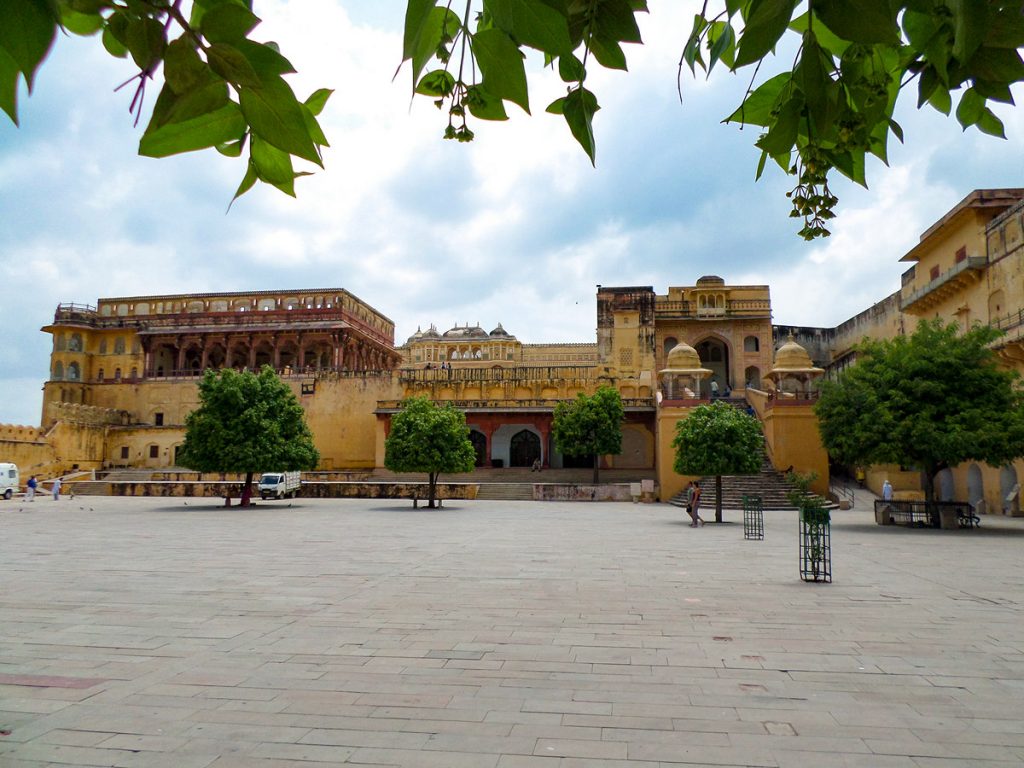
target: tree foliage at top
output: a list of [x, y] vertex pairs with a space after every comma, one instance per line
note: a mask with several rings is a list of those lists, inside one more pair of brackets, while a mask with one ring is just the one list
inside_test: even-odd
[[179, 464], [197, 471], [242, 473], [246, 474], [241, 503], [248, 504], [253, 474], [261, 472], [307, 470], [315, 469], [320, 459], [301, 406], [294, 393], [267, 365], [257, 374], [226, 369], [216, 372], [208, 369], [199, 385], [199, 407], [187, 416], [185, 441], [178, 457]]
[[[759, 127], [755, 143], [762, 153], [756, 173], [759, 179], [770, 159], [793, 179], [791, 215], [802, 220], [801, 236], [810, 239], [826, 235], [838, 201], [828, 184], [834, 170], [866, 187], [866, 161], [872, 155], [886, 163], [890, 137], [903, 141], [902, 129], [893, 118], [899, 97], [914, 93], [918, 107], [929, 106], [985, 133], [1004, 137], [1003, 125], [989, 104], [1015, 102], [1010, 87], [1024, 79], [1024, 0], [705, 0], [681, 44], [680, 69], [710, 73], [718, 66], [750, 75], [743, 101], [723, 121]], [[295, 70], [274, 44], [251, 39], [259, 20], [249, 0], [10, 0], [0, 3], [0, 107], [16, 122], [19, 78], [32, 90], [37, 70], [60, 30], [99, 37], [111, 55], [131, 58], [138, 74], [131, 110], [140, 117], [145, 86], [163, 66], [164, 84], [140, 144], [140, 154], [158, 157], [210, 147], [232, 157], [249, 150], [245, 174], [235, 198], [261, 180], [294, 195], [294, 157], [321, 165], [320, 149], [328, 143], [315, 118], [332, 92], [322, 89], [300, 102], [282, 76]], [[594, 118], [599, 108], [597, 95], [586, 86], [594, 67], [627, 70], [625, 45], [642, 43], [636, 14], [648, 12], [643, 0], [407, 0], [401, 61], [411, 63], [413, 90], [448, 112], [444, 137], [464, 142], [474, 138], [468, 119], [506, 120], [506, 102], [531, 112], [525, 55], [537, 50], [565, 84], [565, 93], [545, 108], [561, 117], [593, 163], [596, 158]], [[797, 51], [791, 61], [769, 61], [778, 48]]]
[[967, 461], [979, 461], [998, 466], [1024, 455], [1024, 401], [1017, 372], [1000, 367], [990, 345], [1002, 334], [995, 329], [979, 325], [960, 335], [958, 325], [924, 320], [910, 337], [898, 337], [890, 341], [865, 341], [858, 347], [856, 364], [844, 371], [836, 382], [825, 382], [816, 409], [824, 446], [834, 458], [847, 465], [889, 463], [918, 467], [923, 473], [927, 502], [934, 501], [934, 477], [939, 470]]
[[[709, 73], [719, 64], [733, 72], [752, 67], [746, 97], [723, 121], [760, 127], [755, 144], [763, 152], [756, 172], [759, 179], [769, 159], [794, 178], [791, 215], [804, 220], [800, 234], [807, 239], [829, 235], [827, 224], [838, 201], [827, 183], [833, 170], [866, 187], [866, 157], [871, 154], [886, 163], [889, 136], [903, 141], [902, 128], [892, 119], [898, 98], [908, 90], [916, 90], [917, 102], [949, 115], [957, 96], [956, 117], [961, 125], [1005, 138], [1002, 124], [989, 107], [990, 102], [1014, 103], [1010, 86], [1024, 79], [1024, 63], [1018, 50], [1024, 43], [1024, 1], [954, 0], [818, 0], [806, 4], [794, 0], [704, 0], [682, 45], [680, 66]], [[482, 119], [506, 120], [504, 101], [530, 112], [524, 49], [538, 50], [566, 84], [566, 93], [547, 106], [547, 111], [561, 115], [593, 163], [596, 151], [593, 120], [599, 108], [597, 96], [585, 86], [593, 67], [627, 70], [624, 44], [642, 43], [635, 15], [647, 11], [646, 0], [467, 0], [456, 14], [450, 0], [407, 0], [403, 58], [412, 63], [413, 89], [449, 111], [445, 137], [467, 142], [473, 138], [466, 114]], [[761, 66], [788, 37], [796, 41], [796, 57], [774, 76], [762, 76]]]
[[423, 396], [410, 398], [403, 402], [401, 411], [392, 416], [390, 429], [385, 442], [385, 467], [395, 472], [422, 472], [428, 474], [428, 507], [433, 508], [435, 504], [437, 478], [442, 473], [459, 473], [472, 471], [475, 465], [476, 454], [471, 441], [464, 414], [447, 404], [439, 406]]
[[722, 523], [722, 506], [721, 475], [754, 474], [760, 471], [762, 462], [763, 438], [760, 422], [755, 418], [722, 401], [717, 401], [707, 405], [699, 405], [684, 419], [678, 422], [672, 445], [675, 450], [674, 469], [677, 473], [692, 476], [715, 476], [717, 489], [716, 520]]
[[322, 167], [321, 150], [328, 143], [316, 119], [332, 92], [323, 88], [300, 102], [283, 76], [296, 71], [273, 42], [256, 42], [251, 35], [261, 20], [252, 12], [252, 0], [66, 0], [6, 0], [0, 3], [0, 106], [16, 124], [18, 80], [23, 78], [31, 94], [37, 70], [61, 31], [99, 38], [111, 56], [130, 59], [137, 73], [123, 85], [135, 84], [129, 110], [140, 120], [147, 87], [162, 67], [163, 83], [139, 145], [139, 154], [157, 158], [211, 147], [231, 158], [249, 150], [245, 174], [236, 192], [235, 199], [261, 180], [294, 197], [294, 180], [309, 173], [294, 170], [293, 158]]
[[621, 453], [622, 435], [622, 423], [624, 419], [624, 410], [619, 392], [611, 386], [601, 386], [591, 397], [581, 392], [574, 401], [561, 401], [555, 406], [552, 425], [552, 434], [557, 448], [563, 454], [573, 456], [594, 456], [593, 483], [599, 483], [599, 461], [601, 455], [615, 455]]

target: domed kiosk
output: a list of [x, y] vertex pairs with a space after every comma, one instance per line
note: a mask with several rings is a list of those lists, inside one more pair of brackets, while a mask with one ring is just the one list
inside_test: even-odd
[[711, 376], [713, 371], [702, 366], [700, 358], [696, 349], [682, 341], [669, 351], [666, 361], [666, 367], [658, 372], [661, 386], [661, 394], [664, 400], [701, 399], [701, 381]]
[[773, 367], [766, 377], [774, 383], [777, 392], [787, 394], [791, 396], [806, 395], [811, 391], [812, 382], [824, 374], [824, 369], [815, 366], [805, 348], [795, 341], [791, 333], [784, 344], [777, 350]]

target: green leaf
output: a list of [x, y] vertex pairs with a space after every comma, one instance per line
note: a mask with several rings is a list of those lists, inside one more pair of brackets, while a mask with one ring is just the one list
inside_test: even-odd
[[165, 82], [178, 94], [184, 93], [192, 89], [200, 82], [206, 79], [206, 65], [200, 58], [192, 42], [185, 35], [169, 43], [164, 59], [164, 74]]
[[497, 98], [510, 101], [518, 105], [529, 114], [529, 102], [523, 54], [509, 36], [500, 29], [493, 28], [476, 33], [473, 37], [473, 51], [481, 70], [483, 77], [481, 85], [483, 89]]
[[218, 144], [215, 149], [221, 154], [227, 157], [240, 157], [245, 144], [245, 136], [241, 140]]
[[164, 26], [154, 18], [147, 16], [143, 16], [135, 19], [129, 20], [126, 31], [126, 41], [128, 49], [137, 66], [142, 70], [149, 72], [163, 57], [167, 45]]
[[695, 74], [695, 66], [698, 62], [704, 68], [703, 61], [700, 54], [701, 36], [708, 24], [702, 14], [695, 14], [691, 31], [683, 50], [683, 59], [688, 65], [692, 73]]
[[988, 0], [948, 0], [946, 6], [953, 12], [954, 32], [953, 54], [959, 61], [964, 62], [970, 59], [983, 42], [988, 24]]
[[306, 126], [311, 138], [316, 146], [321, 147], [329, 146], [328, 141], [320, 125], [312, 111], [304, 104], [300, 105], [304, 115]]
[[206, 51], [208, 62], [212, 70], [227, 81], [239, 87], [259, 87], [261, 83], [261, 78], [246, 56], [237, 48], [227, 43], [220, 42], [210, 45]]
[[239, 89], [239, 94], [241, 109], [253, 132], [277, 148], [322, 166], [322, 162], [310, 135], [299, 103], [287, 83], [279, 77], [264, 81], [260, 87], [247, 87]]
[[205, 70], [204, 79], [187, 92], [178, 95], [166, 82], [158, 96], [147, 131], [172, 123], [185, 121], [207, 114], [223, 107], [229, 103], [228, 89], [226, 83], [215, 76], [210, 70]]
[[593, 21], [594, 36], [610, 42], [642, 43], [642, 38], [635, 17], [633, 8], [628, 0], [606, 0], [596, 6]]
[[559, 97], [553, 101], [546, 107], [545, 112], [552, 114], [564, 115], [564, 108], [566, 97]]
[[415, 89], [415, 93], [435, 97], [445, 97], [451, 94], [455, 85], [455, 77], [445, 70], [435, 70], [424, 75], [420, 80]]
[[625, 71], [627, 68], [627, 61], [624, 53], [622, 49], [616, 41], [597, 37], [593, 37], [590, 41], [590, 50], [595, 59], [605, 68]]
[[496, 26], [505, 32], [518, 43], [555, 56], [559, 56], [571, 52], [572, 47], [566, 15], [540, 0], [490, 0], [488, 7]]
[[[821, 47], [836, 57], [842, 57], [851, 45], [851, 41], [838, 36], [823, 24], [814, 23], [813, 31]], [[811, 28], [811, 14], [807, 12], [794, 19], [788, 27], [802, 35]]]
[[229, 210], [234, 201], [251, 189], [259, 179], [254, 165], [251, 160], [247, 165], [246, 172], [229, 205]]
[[324, 88], [316, 91], [308, 97], [304, 103], [311, 112], [315, 116], [321, 113], [329, 98], [334, 93], [333, 89], [328, 89]]
[[[403, 61], [417, 58], [418, 51], [425, 47], [429, 51], [436, 50], [439, 40], [431, 45], [424, 45], [423, 38], [433, 38], [434, 32], [432, 28], [430, 17], [436, 6], [436, 0], [407, 0], [407, 5], [404, 28], [403, 45]], [[414, 71], [414, 83], [419, 74]]]
[[927, 102], [935, 109], [945, 115], [949, 115], [952, 108], [952, 100], [950, 92], [945, 86], [940, 86], [932, 93]]
[[813, 6], [815, 15], [839, 38], [860, 43], [897, 45], [900, 41], [899, 29], [896, 23], [896, 12], [888, 0], [858, 0], [854, 3], [847, 0], [815, 0]]
[[15, 125], [18, 125], [17, 110], [17, 102], [18, 82], [20, 71], [17, 65], [5, 50], [0, 49], [0, 108], [8, 115]]
[[592, 164], [596, 164], [595, 156], [596, 150], [592, 127], [593, 116], [600, 109], [595, 95], [583, 87], [579, 87], [569, 92], [562, 102], [563, 115], [573, 135], [591, 159]]
[[1005, 139], [1006, 137], [1003, 123], [991, 110], [986, 107], [983, 111], [976, 124], [981, 131], [990, 135]]
[[583, 62], [573, 54], [566, 54], [558, 57], [558, 65], [559, 75], [563, 82], [569, 83], [578, 82], [582, 82], [586, 77], [586, 72]]
[[259, 76], [261, 80], [274, 78], [286, 74], [292, 73], [296, 71], [289, 60], [280, 54], [276, 47], [268, 43], [258, 43], [248, 40], [241, 40], [234, 46], [243, 53]]
[[221, 108], [197, 117], [156, 127], [151, 124], [140, 140], [139, 155], [157, 158], [212, 147], [237, 139], [246, 130], [246, 123], [237, 105], [230, 102]]
[[960, 101], [956, 114], [957, 119], [964, 129], [975, 124], [980, 120], [985, 109], [985, 100], [972, 88], [968, 88], [961, 97]]
[[0, 51], [5, 51], [24, 76], [30, 93], [31, 93], [37, 68], [50, 49], [56, 34], [58, 20], [50, 4], [43, 0], [3, 0], [0, 4]]
[[[435, 55], [444, 39], [452, 39], [461, 28], [459, 17], [446, 7], [432, 7], [422, 20], [417, 16], [417, 26], [415, 30], [410, 30], [410, 21], [407, 15], [406, 38], [406, 48], [403, 59], [412, 61], [412, 80], [414, 89], [425, 66]], [[409, 2], [409, 13], [413, 12], [413, 2]], [[416, 2], [417, 14], [420, 6], [423, 2]]]
[[735, 65], [738, 68], [762, 59], [776, 44], [788, 27], [796, 4], [796, 0], [752, 0], [744, 29], [739, 44]]
[[981, 47], [970, 60], [969, 65], [972, 74], [984, 80], [1009, 84], [1024, 80], [1024, 62], [1017, 51], [1003, 48], [995, 48]]
[[735, 112], [726, 118], [724, 122], [734, 122], [768, 127], [773, 121], [772, 113], [778, 102], [783, 89], [792, 81], [792, 74], [784, 72], [762, 83], [754, 92], [749, 95]]
[[464, 103], [472, 115], [480, 119], [501, 121], [508, 119], [502, 100], [490, 94], [480, 86], [470, 86], [467, 90]]
[[66, 6], [61, 7], [61, 23], [64, 28], [75, 34], [83, 36], [90, 36], [97, 33], [103, 28], [104, 24], [103, 18], [98, 13], [94, 14], [80, 13]]
[[715, 22], [709, 31], [709, 39], [713, 41], [709, 54], [708, 73], [712, 70], [717, 62], [721, 60], [731, 68], [735, 60], [735, 33], [731, 25], [726, 22]]
[[774, 156], [790, 152], [796, 141], [802, 109], [804, 105], [803, 100], [799, 95], [795, 94], [782, 105], [774, 124], [770, 124], [768, 133], [755, 142], [756, 146]]
[[202, 17], [200, 28], [202, 34], [210, 43], [234, 43], [246, 38], [251, 31], [260, 23], [260, 19], [252, 13], [249, 8], [235, 3], [222, 3], [209, 9]]
[[260, 179], [271, 184], [289, 183], [293, 181], [294, 173], [291, 158], [289, 154], [278, 149], [254, 135], [250, 143], [250, 156]]
[[120, 41], [111, 29], [110, 25], [103, 28], [103, 46], [109, 54], [118, 58], [123, 58], [128, 55], [128, 46]]

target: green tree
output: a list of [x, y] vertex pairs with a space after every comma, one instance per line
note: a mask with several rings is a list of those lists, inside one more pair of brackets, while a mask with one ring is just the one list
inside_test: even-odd
[[187, 416], [185, 439], [178, 460], [184, 467], [203, 472], [245, 473], [241, 499], [241, 506], [249, 506], [253, 474], [269, 471], [312, 470], [318, 465], [319, 458], [301, 406], [294, 394], [269, 366], [264, 366], [258, 374], [225, 369], [218, 372], [207, 370], [199, 386], [199, 407]]
[[392, 417], [390, 429], [385, 442], [385, 467], [396, 472], [424, 472], [428, 474], [428, 507], [434, 509], [438, 476], [442, 473], [459, 473], [472, 471], [475, 465], [476, 454], [470, 439], [464, 413], [448, 405], [438, 406], [425, 397], [415, 397], [405, 400], [400, 411]]
[[[956, 117], [961, 125], [1004, 138], [1003, 125], [988, 106], [990, 102], [1014, 103], [1010, 86], [1024, 79], [1024, 63], [1017, 48], [1024, 46], [1024, 2], [925, 0], [818, 0], [721, 0], [702, 4], [682, 48], [680, 66], [709, 73], [719, 64], [732, 72], [752, 69], [745, 99], [723, 121], [760, 127], [754, 143], [763, 152], [756, 172], [759, 178], [769, 159], [794, 178], [791, 215], [804, 220], [800, 234], [807, 239], [828, 235], [827, 225], [837, 201], [827, 182], [833, 169], [866, 187], [865, 158], [870, 154], [886, 162], [889, 137], [903, 141], [902, 129], [893, 119], [896, 103], [905, 90], [916, 89], [918, 108], [926, 104], [949, 116], [957, 93]], [[413, 89], [448, 110], [445, 138], [472, 140], [467, 114], [480, 119], [506, 120], [504, 101], [530, 112], [524, 49], [538, 50], [565, 83], [566, 93], [547, 106], [547, 112], [559, 114], [593, 162], [595, 158], [594, 117], [599, 108], [596, 94], [587, 88], [589, 71], [597, 66], [624, 71], [628, 66], [623, 44], [642, 42], [635, 15], [647, 11], [647, 0], [465, 0], [456, 14], [450, 0], [407, 0], [403, 58], [412, 63]], [[762, 67], [778, 47], [787, 61]]]
[[[688, 36], [680, 41], [680, 69], [752, 71], [745, 97], [723, 121], [756, 127], [755, 144], [762, 152], [756, 176], [760, 177], [770, 159], [793, 179], [791, 215], [802, 220], [802, 237], [825, 237], [838, 200], [828, 186], [833, 170], [865, 186], [867, 156], [886, 161], [890, 136], [903, 141], [902, 129], [893, 119], [898, 99], [913, 90], [918, 104], [955, 117], [961, 125], [1003, 138], [1003, 126], [988, 105], [1013, 102], [1011, 86], [1024, 80], [1024, 0], [1000, 2], [933, 0], [814, 0], [721, 0], [702, 4]], [[56, 38], [58, 26], [78, 34], [99, 36], [110, 54], [131, 57], [138, 72], [132, 109], [139, 117], [144, 89], [162, 66], [165, 82], [140, 145], [140, 153], [156, 157], [212, 147], [237, 157], [249, 145], [247, 168], [236, 197], [261, 180], [294, 195], [293, 157], [320, 164], [319, 149], [328, 143], [315, 119], [331, 91], [320, 90], [301, 103], [281, 76], [295, 71], [274, 45], [251, 39], [258, 22], [250, 0], [192, 0], [190, 14], [182, 13], [183, 0], [10, 0], [0, 4], [0, 106], [16, 122], [16, 93], [20, 77], [32, 88], [37, 69]], [[600, 106], [587, 75], [597, 66], [624, 71], [628, 64], [623, 45], [642, 43], [635, 15], [648, 11], [644, 0], [407, 0], [402, 57], [411, 64], [413, 90], [447, 112], [444, 138], [472, 141], [469, 119], [506, 120], [506, 102], [531, 112], [525, 51], [536, 50], [565, 83], [565, 93], [545, 109], [561, 117], [593, 162], [597, 156], [593, 120]]]
[[962, 335], [956, 325], [933, 321], [922, 321], [910, 337], [901, 336], [889, 341], [865, 341], [858, 347], [856, 363], [841, 374], [837, 382], [825, 382], [816, 408], [823, 442], [832, 457], [847, 465], [889, 463], [918, 467], [922, 473], [926, 500], [930, 505], [935, 499], [934, 479], [938, 472], [966, 461], [979, 461], [998, 466], [1024, 455], [1024, 407], [1018, 373], [1002, 368], [990, 346], [1002, 333], [987, 326], [976, 326]]
[[162, 67], [163, 83], [139, 145], [139, 154], [155, 158], [212, 147], [228, 157], [239, 157], [248, 148], [248, 162], [235, 199], [261, 180], [294, 197], [294, 180], [309, 173], [294, 170], [293, 157], [322, 167], [321, 148], [328, 143], [316, 119], [332, 92], [323, 88], [300, 102], [283, 76], [296, 71], [274, 43], [253, 41], [252, 34], [261, 20], [252, 11], [252, 0], [99, 0], [6, 0], [0, 3], [0, 106], [16, 124], [18, 80], [23, 79], [31, 93], [37, 69], [50, 50], [60, 30], [98, 38], [113, 57], [130, 58], [138, 73], [124, 84], [136, 82], [130, 109], [137, 123], [142, 116], [145, 91]]
[[717, 401], [709, 405], [701, 405], [694, 409], [688, 417], [678, 422], [672, 445], [675, 450], [674, 470], [679, 474], [695, 476], [715, 476], [717, 496], [715, 514], [716, 522], [722, 522], [722, 475], [753, 474], [760, 471], [762, 461], [763, 439], [760, 423], [757, 419], [724, 402]]
[[593, 484], [599, 483], [599, 463], [601, 455], [615, 455], [621, 453], [622, 433], [622, 423], [624, 419], [624, 410], [619, 392], [611, 386], [603, 386], [598, 388], [591, 397], [581, 392], [574, 401], [562, 401], [555, 406], [552, 429], [555, 445], [562, 454], [573, 456], [593, 456]]

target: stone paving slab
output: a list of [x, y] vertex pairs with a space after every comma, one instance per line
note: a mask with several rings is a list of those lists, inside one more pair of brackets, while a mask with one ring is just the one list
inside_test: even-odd
[[668, 505], [453, 501], [442, 510], [413, 509], [400, 501], [310, 499], [243, 510], [189, 500], [93, 497], [34, 505], [0, 504], [0, 767], [101, 766], [199, 768], [276, 768], [338, 765], [413, 768], [660, 768], [706, 766], [917, 768], [1024, 766], [1024, 519], [985, 517], [979, 530], [939, 531], [877, 527], [869, 506], [833, 513], [833, 584], [807, 584], [798, 580], [795, 513], [766, 512], [764, 541], [744, 541], [740, 512], [726, 512], [726, 524], [689, 529], [680, 510]]

